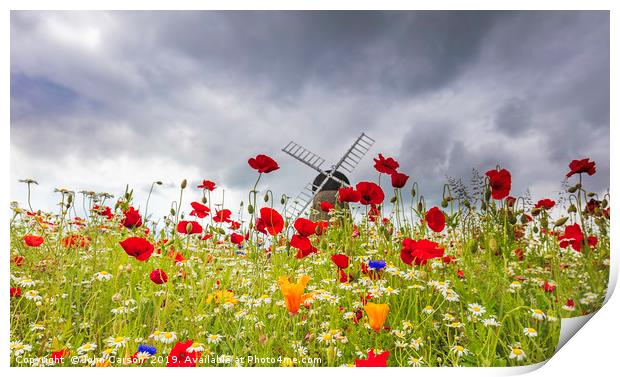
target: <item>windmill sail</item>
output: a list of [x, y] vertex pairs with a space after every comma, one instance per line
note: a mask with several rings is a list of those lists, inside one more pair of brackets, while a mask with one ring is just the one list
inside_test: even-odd
[[281, 150], [303, 163], [312, 168], [322, 173], [321, 166], [325, 161], [324, 159], [292, 141], [286, 146]]
[[324, 178], [321, 183], [317, 186], [310, 182], [304, 188], [293, 200], [289, 207], [287, 207], [286, 214], [293, 221], [300, 216], [313, 201], [316, 194], [331, 180], [335, 180], [345, 186], [349, 185], [345, 182], [332, 175], [339, 169], [341, 169], [351, 173], [370, 149], [375, 141], [364, 133], [362, 133], [333, 168], [327, 171], [322, 171], [321, 166], [325, 160], [312, 152], [291, 141], [286, 147], [281, 150], [303, 163], [323, 174]]

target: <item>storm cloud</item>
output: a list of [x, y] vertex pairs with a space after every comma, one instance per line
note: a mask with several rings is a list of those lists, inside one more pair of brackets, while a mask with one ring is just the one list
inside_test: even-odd
[[39, 180], [33, 199], [34, 206], [50, 210], [57, 201], [53, 187], [122, 193], [126, 183], [136, 189], [137, 204], [143, 205], [151, 182], [162, 179], [167, 184], [156, 189], [151, 208], [160, 216], [175, 197], [182, 178], [189, 178], [195, 199], [200, 197], [195, 185], [204, 178], [214, 180], [225, 192], [225, 206], [236, 208], [256, 179], [246, 160], [259, 153], [272, 155], [282, 168], [264, 178], [263, 186], [279, 194], [295, 195], [315, 174], [279, 150], [293, 139], [333, 163], [362, 131], [377, 140], [374, 148], [350, 178], [354, 181], [377, 178], [370, 159], [380, 152], [396, 158], [431, 200], [436, 200], [447, 175], [468, 180], [472, 168], [484, 171], [499, 164], [511, 170], [516, 195], [529, 188], [535, 198], [556, 195], [571, 159], [589, 157], [597, 161], [597, 174], [587, 180], [590, 190], [602, 192], [609, 187], [609, 12], [597, 11], [492, 12], [488, 11], [358, 12], [286, 12], [136, 11], [88, 12], [12, 11], [11, 20], [11, 198], [25, 203], [25, 189], [17, 180], [28, 177]]

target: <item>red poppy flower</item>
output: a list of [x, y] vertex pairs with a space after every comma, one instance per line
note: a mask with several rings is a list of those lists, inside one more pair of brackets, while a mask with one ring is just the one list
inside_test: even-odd
[[569, 165], [570, 172], [566, 174], [566, 178], [570, 177], [575, 174], [587, 173], [590, 176], [596, 173], [596, 165], [594, 161], [590, 161], [589, 158], [580, 160], [573, 160]]
[[127, 254], [135, 258], [140, 261], [144, 261], [148, 259], [151, 255], [155, 247], [147, 240], [143, 238], [139, 237], [130, 237], [120, 242], [121, 246]]
[[440, 258], [443, 256], [444, 250], [435, 242], [424, 239], [420, 240], [413, 240], [409, 238], [405, 238], [402, 242], [403, 246], [401, 250], [401, 258], [403, 262], [410, 265], [414, 262], [417, 265], [425, 265], [429, 259]]
[[18, 266], [22, 266], [23, 262], [25, 259], [24, 257], [20, 256], [16, 256], [11, 259], [11, 260], [14, 264]]
[[350, 281], [351, 275], [347, 274], [343, 269], [339, 269], [337, 270], [338, 276], [338, 281], [342, 283], [345, 283]]
[[378, 158], [374, 158], [375, 164], [374, 166], [377, 171], [381, 173], [392, 174], [396, 173], [399, 166], [399, 163], [390, 157], [384, 158], [382, 154], [378, 154]]
[[232, 233], [230, 237], [230, 239], [233, 244], [240, 245], [242, 244], [244, 240], [244, 236], [240, 234], [236, 233]]
[[550, 293], [554, 292], [556, 288], [556, 285], [547, 281], [544, 281], [541, 287], [545, 292]]
[[61, 242], [63, 246], [70, 248], [76, 247], [85, 248], [89, 246], [91, 241], [90, 237], [77, 234], [72, 234], [63, 238]]
[[575, 224], [566, 226], [564, 231], [564, 235], [558, 237], [559, 245], [562, 248], [567, 248], [569, 245], [572, 246], [575, 251], [580, 251], [582, 246], [583, 238], [584, 237], [581, 228], [578, 224]]
[[364, 360], [365, 359], [356, 359], [355, 362], [356, 367], [387, 367], [387, 359], [390, 354], [389, 350], [377, 355], [376, 355], [372, 348], [368, 353], [368, 358]]
[[496, 200], [501, 200], [508, 196], [511, 188], [511, 175], [509, 171], [505, 169], [498, 170], [491, 170], [486, 172], [486, 176], [489, 177], [491, 190], [492, 194], [492, 198]]
[[317, 248], [313, 246], [310, 246], [310, 248], [305, 250], [298, 250], [296, 257], [298, 259], [302, 259], [311, 254], [317, 252]]
[[516, 202], [516, 198], [512, 197], [513, 196], [509, 196], [505, 198], [506, 205], [509, 207], [513, 207]]
[[368, 220], [372, 222], [374, 222], [379, 218], [381, 214], [379, 208], [373, 204], [372, 203], [371, 207], [368, 212]]
[[141, 216], [138, 211], [133, 208], [135, 207], [129, 207], [124, 213], [124, 217], [121, 223], [121, 224], [127, 228], [131, 229], [142, 226], [142, 220]]
[[202, 184], [198, 185], [197, 188], [205, 189], [211, 191], [212, 191], [216, 188], [216, 184], [213, 182], [209, 180], [204, 180], [203, 179]]
[[21, 289], [18, 287], [10, 287], [10, 297], [14, 297], [18, 298], [22, 296]]
[[409, 176], [403, 173], [396, 172], [391, 175], [391, 182], [393, 187], [396, 188], [403, 188], [406, 184], [409, 178]]
[[365, 205], [372, 204], [377, 205], [382, 203], [384, 199], [384, 193], [380, 186], [372, 182], [360, 182], [356, 185], [356, 189], [360, 195], [360, 203]]
[[299, 218], [295, 221], [294, 226], [295, 230], [296, 229], [300, 236], [305, 237], [310, 237], [310, 236], [315, 234], [316, 232], [317, 225], [312, 221], [304, 218]]
[[444, 213], [437, 207], [433, 207], [425, 214], [425, 219], [429, 228], [435, 232], [441, 232], [445, 227], [446, 221]]
[[341, 202], [347, 202], [352, 203], [359, 202], [360, 200], [360, 193], [353, 188], [351, 187], [341, 187], [338, 191], [338, 201]]
[[332, 255], [331, 259], [336, 266], [340, 269], [344, 269], [348, 267], [349, 265], [349, 257], [343, 254], [336, 254]]
[[23, 237], [24, 242], [29, 246], [32, 247], [38, 247], [42, 244], [44, 243], [44, 238], [39, 236], [33, 235], [28, 234]]
[[262, 154], [258, 154], [255, 158], [250, 158], [248, 161], [249, 165], [260, 173], [269, 173], [273, 171], [278, 170], [279, 168], [278, 164], [270, 157]]
[[597, 245], [598, 241], [597, 237], [593, 236], [589, 236], [588, 238], [587, 236], [587, 242], [590, 248], [594, 248]]
[[200, 203], [196, 202], [192, 202], [191, 205], [193, 209], [190, 213], [190, 216], [196, 216], [199, 218], [204, 218], [209, 214], [210, 210], [210, 208]]
[[327, 221], [317, 221], [316, 223], [315, 221], [316, 231], [316, 235], [322, 235], [328, 227], [329, 226], [329, 222]]
[[443, 260], [444, 264], [449, 264], [453, 263], [456, 259], [454, 256], [450, 256], [444, 256], [442, 260]]
[[303, 251], [311, 249], [312, 247], [311, 241], [306, 237], [296, 234], [292, 236], [290, 243], [291, 247], [293, 247]]
[[229, 229], [234, 230], [238, 230], [241, 226], [241, 224], [239, 222], [235, 221], [231, 221], [230, 224]]
[[594, 213], [596, 209], [600, 207], [601, 203], [601, 202], [593, 198], [591, 199], [590, 199], [586, 205], [586, 209], [588, 213]]
[[516, 249], [513, 251], [515, 255], [519, 261], [523, 261], [524, 259], [524, 252], [523, 250], [519, 248], [520, 249]]
[[66, 349], [62, 349], [62, 350], [54, 352], [52, 352], [50, 358], [53, 363], [56, 363], [63, 362], [63, 359], [69, 356], [70, 356], [70, 350]]
[[168, 278], [165, 272], [161, 269], [154, 269], [150, 274], [150, 280], [156, 284], [160, 285], [168, 281]]
[[329, 202], [324, 201], [320, 203], [320, 207], [323, 212], [328, 212], [335, 208], [333, 204]]
[[268, 233], [273, 236], [277, 235], [283, 230], [284, 226], [284, 220], [280, 213], [276, 209], [266, 207], [260, 209], [260, 217], [257, 221], [257, 229], [263, 233]]
[[93, 208], [93, 212], [94, 211], [101, 216], [106, 216], [108, 220], [113, 218], [113, 215], [109, 206], [101, 207], [97, 205], [96, 204]]
[[201, 356], [201, 352], [189, 352], [187, 349], [192, 346], [194, 340], [188, 340], [184, 342], [177, 342], [170, 352], [167, 358], [167, 367], [195, 367]]
[[177, 226], [177, 230], [179, 233], [188, 234], [198, 234], [202, 233], [203, 229], [201, 225], [196, 221], [186, 221], [184, 220], [179, 222]]
[[550, 210], [556, 203], [556, 202], [550, 199], [542, 199], [538, 201], [534, 208], [543, 208], [547, 210]]
[[208, 240], [213, 237], [213, 235], [209, 233], [207, 233], [200, 239], [203, 240]]
[[213, 221], [220, 223], [223, 222], [229, 222], [231, 221], [230, 217], [233, 213], [231, 211], [227, 209], [222, 209], [224, 210], [220, 210], [216, 211], [216, 215], [213, 217]]

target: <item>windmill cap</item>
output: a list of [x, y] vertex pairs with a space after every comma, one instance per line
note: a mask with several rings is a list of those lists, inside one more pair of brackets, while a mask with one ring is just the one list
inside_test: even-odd
[[[338, 182], [330, 178], [328, 182], [322, 187], [320, 191], [334, 191], [338, 190], [342, 185]], [[313, 193], [317, 189], [326, 178], [325, 174], [322, 173], [317, 176], [313, 182]], [[349, 184], [350, 184], [349, 180], [344, 174], [339, 171], [335, 171], [333, 176]], [[326, 172], [330, 174], [331, 170], [328, 170]]]

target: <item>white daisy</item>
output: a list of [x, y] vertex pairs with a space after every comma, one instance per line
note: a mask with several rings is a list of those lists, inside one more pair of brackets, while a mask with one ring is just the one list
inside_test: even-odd
[[415, 367], [419, 367], [423, 365], [424, 365], [423, 358], [422, 356], [421, 356], [417, 358], [413, 356], [410, 356], [408, 360], [408, 364]]
[[470, 312], [475, 316], [480, 316], [486, 312], [485, 308], [480, 305], [477, 303], [472, 303], [467, 305]]
[[525, 327], [523, 331], [526, 336], [531, 337], [536, 337], [538, 334], [537, 330], [533, 328], [529, 327]]
[[545, 314], [542, 310], [538, 309], [531, 309], [532, 315], [532, 317], [538, 320], [544, 320], [545, 318]]
[[516, 347], [517, 348], [512, 348], [511, 352], [509, 356], [510, 359], [515, 359], [515, 358], [519, 361], [520, 361], [526, 358], [526, 355], [524, 351], [520, 348]]
[[458, 356], [468, 355], [469, 354], [469, 350], [468, 349], [464, 347], [459, 345], [454, 345], [456, 346], [451, 347], [451, 351], [453, 351]]
[[114, 337], [110, 336], [105, 340], [108, 347], [114, 347], [125, 346], [127, 342], [127, 338], [122, 336]]
[[163, 343], [168, 344], [173, 343], [177, 338], [177, 336], [175, 332], [161, 332], [159, 335], [159, 341]]
[[80, 354], [82, 354], [93, 351], [97, 348], [96, 344], [92, 343], [85, 343], [77, 349], [77, 353]]
[[28, 352], [32, 350], [32, 346], [24, 343], [20, 341], [13, 341], [15, 342], [10, 342], [10, 350], [13, 355], [18, 356], [24, 353], [24, 352]]

